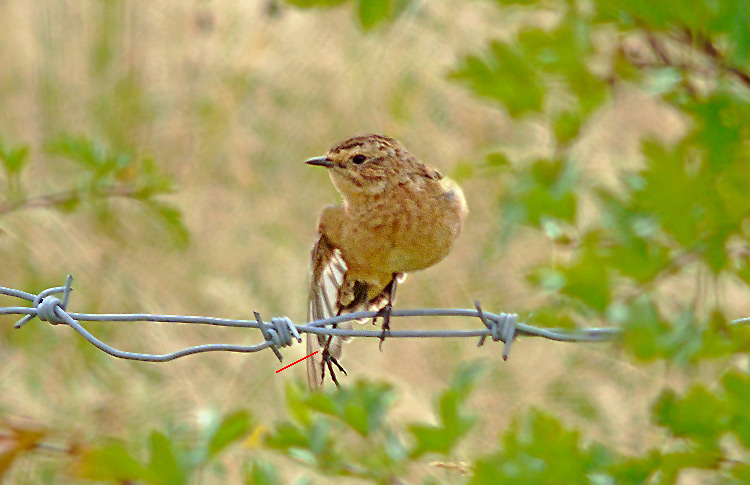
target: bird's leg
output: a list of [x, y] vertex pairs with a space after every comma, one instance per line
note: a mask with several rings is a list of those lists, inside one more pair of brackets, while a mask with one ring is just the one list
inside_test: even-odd
[[333, 368], [334, 364], [344, 375], [348, 375], [344, 368], [340, 364], [335, 357], [332, 356], [328, 353], [324, 353], [324, 365], [322, 375], [322, 381], [324, 381], [325, 375], [325, 366], [327, 366], [329, 370], [331, 378], [337, 388], [340, 388], [340, 383], [339, 383]]
[[[322, 357], [321, 366], [322, 370], [321, 375], [321, 384], [323, 384], [325, 380], [326, 367], [328, 368], [332, 380], [337, 387], [341, 387], [340, 386], [333, 368], [334, 364], [344, 375], [348, 375], [346, 371], [336, 358], [332, 356], [329, 350], [330, 344], [333, 336], [328, 336], [327, 341], [322, 353]], [[335, 323], [332, 327], [335, 328]]]
[[[326, 366], [328, 368], [332, 380], [339, 389], [340, 386], [333, 368], [334, 364], [344, 375], [348, 375], [346, 371], [336, 358], [332, 356], [329, 349], [334, 335], [329, 335], [322, 352], [321, 371], [321, 383], [322, 385], [325, 381]], [[333, 323], [331, 328], [336, 328], [338, 324]], [[337, 316], [341, 314], [341, 310], [338, 310]]]
[[383, 321], [382, 326], [382, 332], [380, 338], [379, 348], [382, 352], [382, 345], [387, 335], [390, 335], [390, 319], [393, 303], [400, 274], [398, 273], [394, 273], [390, 282], [384, 289], [383, 292], [387, 294], [387, 300], [385, 306], [379, 310], [373, 320], [374, 322], [378, 317], [382, 317]]

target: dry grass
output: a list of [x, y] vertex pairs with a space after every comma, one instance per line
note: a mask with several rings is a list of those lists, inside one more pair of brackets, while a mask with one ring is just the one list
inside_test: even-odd
[[[265, 2], [227, 0], [139, 2], [15, 1], [0, 6], [0, 134], [8, 140], [30, 142], [35, 157], [25, 182], [41, 193], [54, 189], [54, 177], [75, 178], [70, 166], [44, 155], [43, 142], [61, 132], [79, 133], [152, 157], [179, 182], [180, 191], [171, 199], [183, 212], [194, 240], [186, 250], [179, 250], [129, 202], [118, 202], [123, 225], [116, 236], [98, 229], [85, 209], [71, 215], [42, 211], [17, 213], [0, 220], [0, 280], [3, 285], [29, 290], [59, 284], [68, 272], [77, 277], [72, 309], [84, 311], [177, 313], [246, 318], [256, 309], [266, 316], [285, 314], [300, 322], [304, 317], [308, 258], [319, 210], [337, 197], [325, 174], [301, 164], [305, 158], [323, 153], [332, 143], [356, 133], [381, 132], [400, 138], [415, 154], [448, 173], [461, 162], [477, 166], [485, 153], [497, 146], [544, 151], [544, 141], [510, 126], [501, 112], [477, 100], [443, 76], [461, 54], [477, 50], [487, 38], [507, 36], [515, 19], [505, 18], [488, 2], [420, 2], [386, 31], [365, 35], [354, 26], [348, 8], [305, 12], [283, 7], [277, 16], [268, 16]], [[29, 416], [60, 431], [59, 436], [142, 438], [150, 429], [177, 426], [199, 427], [201, 414], [247, 407], [263, 418], [278, 418], [286, 380], [302, 378], [302, 365], [276, 376], [277, 363], [270, 352], [259, 355], [203, 355], [161, 365], [117, 361], [88, 348], [68, 329], [34, 323], [18, 333], [7, 330], [13, 319], [3, 318], [0, 333], [0, 408], [3, 414]], [[388, 341], [381, 354], [373, 341], [354, 342], [358, 359], [346, 362], [351, 375], [392, 380], [400, 391], [397, 419], [421, 419], [430, 413], [429, 396], [441, 389], [458, 360], [488, 357], [492, 371], [471, 403], [486, 423], [466, 444], [466, 451], [493, 444], [511, 415], [536, 405], [565, 415], [590, 438], [604, 438], [628, 452], [653, 444], [655, 430], [648, 426], [648, 403], [667, 377], [665, 369], [637, 367], [606, 345], [569, 345], [527, 340], [518, 342], [508, 364], [499, 359], [500, 347], [490, 344], [478, 350], [471, 341]], [[525, 235], [503, 253], [488, 251], [496, 237], [498, 181], [476, 174], [463, 182], [472, 213], [455, 253], [437, 267], [411, 276], [399, 293], [399, 307], [468, 307], [476, 297], [492, 312], [530, 309], [540, 298], [521, 282], [524, 268], [546, 259], [550, 244]], [[636, 142], [645, 132], [672, 136], [681, 130], [679, 120], [664, 117], [666, 109], [647, 99], [621, 92], [579, 148], [580, 157], [592, 174], [612, 174], [613, 161], [634, 163]], [[255, 333], [150, 325], [124, 328], [91, 326], [121, 348], [161, 352], [203, 342], [257, 343]], [[439, 320], [434, 325], [473, 326], [478, 322]], [[305, 351], [299, 346], [285, 352], [290, 363]], [[434, 324], [425, 320], [396, 321], [410, 327]]]

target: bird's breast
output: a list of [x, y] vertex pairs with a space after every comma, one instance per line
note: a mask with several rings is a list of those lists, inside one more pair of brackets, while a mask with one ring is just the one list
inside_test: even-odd
[[449, 252], [460, 231], [462, 220], [466, 212], [466, 205], [460, 189], [450, 181], [447, 185], [442, 182], [426, 189], [400, 186], [369, 199], [352, 202], [345, 206], [346, 220], [341, 237], [340, 247], [351, 272], [360, 275], [362, 279], [378, 281], [398, 272], [410, 272], [427, 268], [442, 260]]

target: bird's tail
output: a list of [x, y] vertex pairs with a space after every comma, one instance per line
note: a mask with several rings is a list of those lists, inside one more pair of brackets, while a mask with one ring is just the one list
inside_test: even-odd
[[[339, 250], [335, 248], [325, 236], [321, 235], [311, 252], [311, 279], [308, 302], [308, 321], [319, 320], [336, 316], [340, 311], [338, 303], [339, 291], [345, 279], [347, 268]], [[307, 355], [317, 352], [314, 356], [306, 359], [308, 383], [311, 390], [323, 388], [323, 353], [328, 337], [324, 335], [307, 334]], [[343, 338], [334, 336], [328, 346], [329, 355], [338, 361], [342, 354]], [[351, 327], [351, 323], [343, 325]]]

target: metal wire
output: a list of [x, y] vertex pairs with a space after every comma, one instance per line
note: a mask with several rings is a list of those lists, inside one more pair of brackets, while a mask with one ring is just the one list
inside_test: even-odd
[[[355, 320], [374, 318], [379, 312], [367, 311], [352, 313], [296, 325], [287, 317], [273, 317], [270, 322], [264, 322], [259, 313], [254, 312], [255, 320], [240, 320], [195, 316], [160, 315], [150, 314], [88, 314], [67, 311], [73, 278], [68, 274], [65, 286], [49, 288], [37, 294], [33, 294], [0, 286], [0, 294], [27, 300], [33, 304], [29, 307], [0, 307], [0, 314], [15, 314], [24, 315], [14, 326], [19, 329], [35, 317], [53, 324], [67, 324], [91, 344], [110, 355], [124, 359], [151, 362], [165, 362], [189, 355], [206, 352], [219, 351], [248, 353], [270, 348], [281, 362], [283, 357], [278, 349], [293, 345], [294, 341], [301, 342], [301, 333], [374, 338], [381, 338], [383, 331], [329, 328], [331, 324]], [[95, 337], [81, 325], [79, 321], [118, 322], [136, 322], [183, 323], [259, 329], [264, 339], [262, 343], [249, 346], [225, 344], [209, 344], [190, 347], [166, 354], [152, 354], [122, 351], [111, 347]], [[572, 330], [552, 328], [539, 328], [519, 322], [519, 314], [503, 313], [497, 314], [483, 311], [479, 303], [475, 302], [475, 309], [422, 309], [392, 310], [391, 317], [472, 317], [480, 320], [484, 328], [460, 330], [393, 330], [388, 333], [388, 338], [454, 338], [479, 337], [478, 346], [482, 346], [487, 338], [504, 342], [503, 358], [507, 359], [511, 344], [517, 336], [537, 337], [562, 342], [601, 342], [614, 340], [620, 336], [621, 331], [613, 328], [592, 328]], [[52, 295], [63, 294], [62, 300]]]

